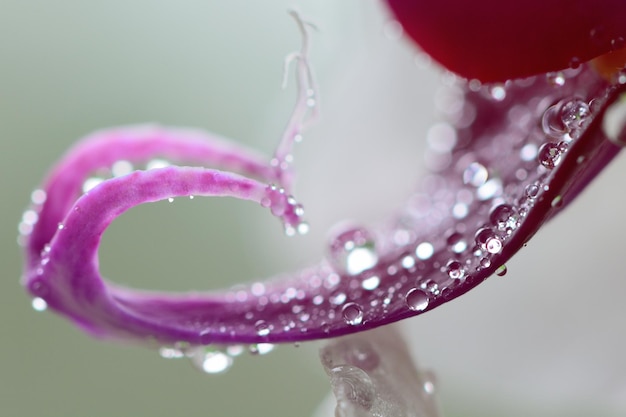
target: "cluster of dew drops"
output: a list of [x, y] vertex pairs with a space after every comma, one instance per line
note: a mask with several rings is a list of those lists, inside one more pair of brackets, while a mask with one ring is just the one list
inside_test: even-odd
[[[330, 303], [340, 307], [341, 316], [347, 325], [356, 326], [406, 308], [415, 312], [424, 312], [437, 297], [444, 297], [479, 271], [491, 267], [499, 277], [507, 273], [507, 265], [492, 265], [508, 240], [513, 236], [543, 192], [548, 191], [550, 175], [558, 166], [570, 147], [592, 120], [594, 108], [600, 104], [574, 93], [575, 87], [566, 88], [568, 82], [574, 83], [582, 68], [578, 64], [575, 68], [518, 81], [500, 84], [482, 85], [475, 81], [463, 82], [448, 82], [447, 98], [440, 99], [441, 109], [450, 121], [432, 126], [427, 135], [429, 146], [425, 160], [433, 173], [424, 181], [424, 190], [414, 195], [389, 232], [375, 233], [361, 226], [346, 226], [335, 233], [329, 244], [328, 261], [341, 278], [354, 279], [361, 284], [359, 290], [334, 293], [329, 297]], [[498, 163], [488, 149], [473, 150], [463, 155], [454, 152], [465, 128], [469, 130], [476, 115], [476, 100], [483, 100], [495, 107], [505, 109], [504, 117], [514, 122], [497, 129], [498, 138], [483, 147], [493, 147], [496, 140], [509, 147], [507, 159]], [[543, 97], [525, 98], [519, 106], [504, 102], [520, 87], [528, 87], [534, 83], [541, 84]], [[562, 203], [562, 196], [556, 196], [550, 204], [557, 209]], [[465, 89], [475, 96], [473, 100], [463, 101]], [[362, 296], [370, 291], [372, 296]]]

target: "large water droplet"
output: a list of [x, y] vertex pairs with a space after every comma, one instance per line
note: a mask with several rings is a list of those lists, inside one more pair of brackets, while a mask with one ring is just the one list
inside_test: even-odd
[[423, 291], [417, 288], [413, 288], [407, 293], [405, 298], [407, 306], [413, 311], [417, 311], [419, 312], [423, 311], [428, 307], [429, 301], [429, 296]]
[[509, 233], [516, 229], [519, 225], [519, 216], [517, 212], [514, 207], [508, 204], [502, 204], [497, 206], [491, 211], [490, 216], [490, 222], [500, 230]]
[[344, 305], [342, 309], [342, 315], [346, 323], [350, 325], [358, 325], [362, 323], [363, 317], [363, 312], [360, 306], [355, 303], [351, 302]]
[[561, 116], [561, 120], [564, 126], [571, 131], [579, 129], [589, 120], [591, 113], [588, 104], [584, 101], [578, 98], [576, 98], [567, 102], [562, 105], [560, 114]]
[[329, 246], [329, 259], [332, 265], [340, 272], [345, 272], [351, 275], [356, 275], [376, 265], [378, 258], [375, 248], [375, 243], [373, 237], [366, 228], [351, 226], [347, 227], [341, 225], [335, 230], [334, 237], [331, 238]]

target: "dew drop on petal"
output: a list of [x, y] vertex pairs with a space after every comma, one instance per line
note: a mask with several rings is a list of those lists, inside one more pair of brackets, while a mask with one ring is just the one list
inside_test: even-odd
[[432, 244], [428, 242], [421, 242], [416, 248], [415, 252], [417, 257], [421, 260], [427, 260], [427, 259], [431, 258], [434, 253], [434, 248]]
[[352, 226], [344, 227], [340, 225], [336, 230], [329, 244], [329, 260], [332, 266], [339, 272], [345, 272], [351, 275], [356, 275], [375, 266], [378, 261], [374, 240], [370, 233], [365, 228]]
[[497, 268], [495, 272], [497, 276], [502, 276], [506, 275], [507, 271], [507, 269], [506, 265], [501, 265], [501, 266]]
[[405, 298], [407, 306], [413, 311], [417, 311], [419, 312], [423, 311], [428, 307], [429, 301], [429, 296], [423, 291], [417, 288], [413, 288], [407, 293]]
[[363, 280], [362, 284], [362, 288], [370, 291], [375, 289], [378, 288], [378, 287], [380, 283], [380, 279], [377, 275], [373, 275], [373, 276], [367, 278]]
[[557, 72], [551, 72], [547, 74], [546, 75], [546, 79], [549, 84], [555, 87], [559, 87], [564, 85], [565, 83], [565, 77], [563, 73], [564, 72], [559, 71]]
[[265, 336], [269, 335], [271, 330], [269, 326], [265, 321], [261, 320], [260, 320], [255, 323], [255, 328], [257, 335], [261, 336]]
[[363, 312], [360, 306], [355, 303], [351, 302], [344, 305], [342, 309], [342, 315], [345, 322], [350, 325], [360, 325], [363, 320]]
[[562, 153], [561, 148], [555, 143], [550, 142], [544, 144], [540, 147], [537, 155], [538, 161], [541, 165], [548, 169], [552, 169], [556, 167], [559, 163], [561, 159]]
[[561, 120], [564, 126], [571, 131], [579, 129], [588, 121], [591, 114], [588, 104], [579, 98], [575, 98], [567, 102], [562, 105], [560, 114], [561, 116]]
[[463, 182], [466, 184], [471, 185], [475, 187], [479, 187], [487, 182], [488, 176], [488, 171], [486, 167], [479, 163], [473, 162], [466, 168], [463, 174]]
[[458, 261], [452, 260], [453, 261], [449, 261], [446, 265], [446, 272], [448, 276], [452, 279], [459, 279], [463, 278], [465, 274], [465, 270], [462, 264]]

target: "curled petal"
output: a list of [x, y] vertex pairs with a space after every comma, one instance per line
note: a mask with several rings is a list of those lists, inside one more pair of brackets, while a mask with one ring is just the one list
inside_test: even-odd
[[386, 0], [390, 7], [406, 31], [421, 48], [448, 69], [470, 79], [478, 79], [485, 82], [500, 81], [575, 67], [595, 57], [626, 46], [626, 3], [621, 0], [579, 1], [562, 0], [544, 1], [503, 1], [497, 0], [463, 1], [450, 0], [435, 2], [423, 0]]
[[[267, 184], [276, 177], [276, 170], [268, 169], [248, 150], [214, 140], [211, 135], [159, 128], [104, 131], [84, 141], [59, 164], [43, 189], [48, 196], [43, 206], [34, 206], [39, 218], [26, 242], [27, 255], [25, 283], [32, 294], [45, 300], [51, 308], [67, 316], [91, 332], [101, 336], [156, 341], [166, 344], [184, 341], [192, 344], [273, 343], [333, 337], [368, 329], [429, 311], [472, 289], [494, 273], [504, 274], [506, 261], [524, 245], [546, 221], [563, 209], [620, 150], [607, 140], [603, 126], [604, 114], [624, 90], [624, 84], [611, 84], [584, 64], [579, 70], [563, 72], [558, 80], [546, 75], [499, 85], [482, 86], [463, 84], [450, 91], [446, 107], [451, 123], [437, 125], [430, 130], [428, 162], [433, 170], [400, 214], [378, 231], [343, 225], [330, 241], [328, 258], [317, 266], [266, 282], [241, 286], [223, 292], [175, 294], [140, 291], [111, 284], [100, 277], [96, 251], [104, 229], [117, 215], [137, 204], [180, 196], [230, 196], [253, 201], [272, 210], [287, 225], [297, 225], [302, 211], [292, 198]], [[107, 180], [81, 196], [80, 187], [91, 172], [121, 159], [137, 163], [156, 157], [179, 161], [189, 160], [240, 172], [246, 176], [200, 167], [172, 167], [136, 172]]]

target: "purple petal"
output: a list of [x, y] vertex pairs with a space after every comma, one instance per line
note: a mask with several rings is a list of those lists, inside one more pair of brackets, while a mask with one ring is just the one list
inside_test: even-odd
[[[209, 135], [157, 128], [104, 131], [86, 139], [61, 161], [44, 187], [47, 198], [43, 206], [34, 206], [39, 218], [27, 239], [25, 283], [32, 295], [44, 299], [52, 309], [73, 319], [82, 327], [99, 336], [173, 343], [183, 341], [193, 344], [286, 342], [332, 337], [368, 329], [426, 312], [470, 290], [495, 272], [504, 273], [504, 263], [532, 237], [542, 224], [566, 206], [620, 150], [606, 139], [602, 126], [604, 112], [625, 88], [622, 84], [611, 85], [585, 65], [575, 71], [486, 86], [470, 84], [457, 87], [449, 104], [450, 123], [437, 125], [428, 133], [432, 148], [428, 157], [433, 170], [397, 218], [377, 232], [349, 225], [339, 229], [329, 247], [328, 259], [314, 267], [264, 283], [257, 283], [224, 292], [173, 294], [138, 291], [111, 284], [99, 276], [97, 250], [102, 233], [114, 218], [135, 205], [180, 196], [230, 196], [250, 200], [266, 206], [288, 226], [300, 223], [298, 205], [287, 195], [266, 185], [276, 181], [276, 172], [247, 150], [217, 141]], [[107, 180], [81, 197], [80, 189], [88, 175], [121, 159], [141, 164], [157, 156], [180, 162], [188, 161], [240, 172], [243, 176], [212, 169], [173, 166], [156, 170], [142, 171]]]

